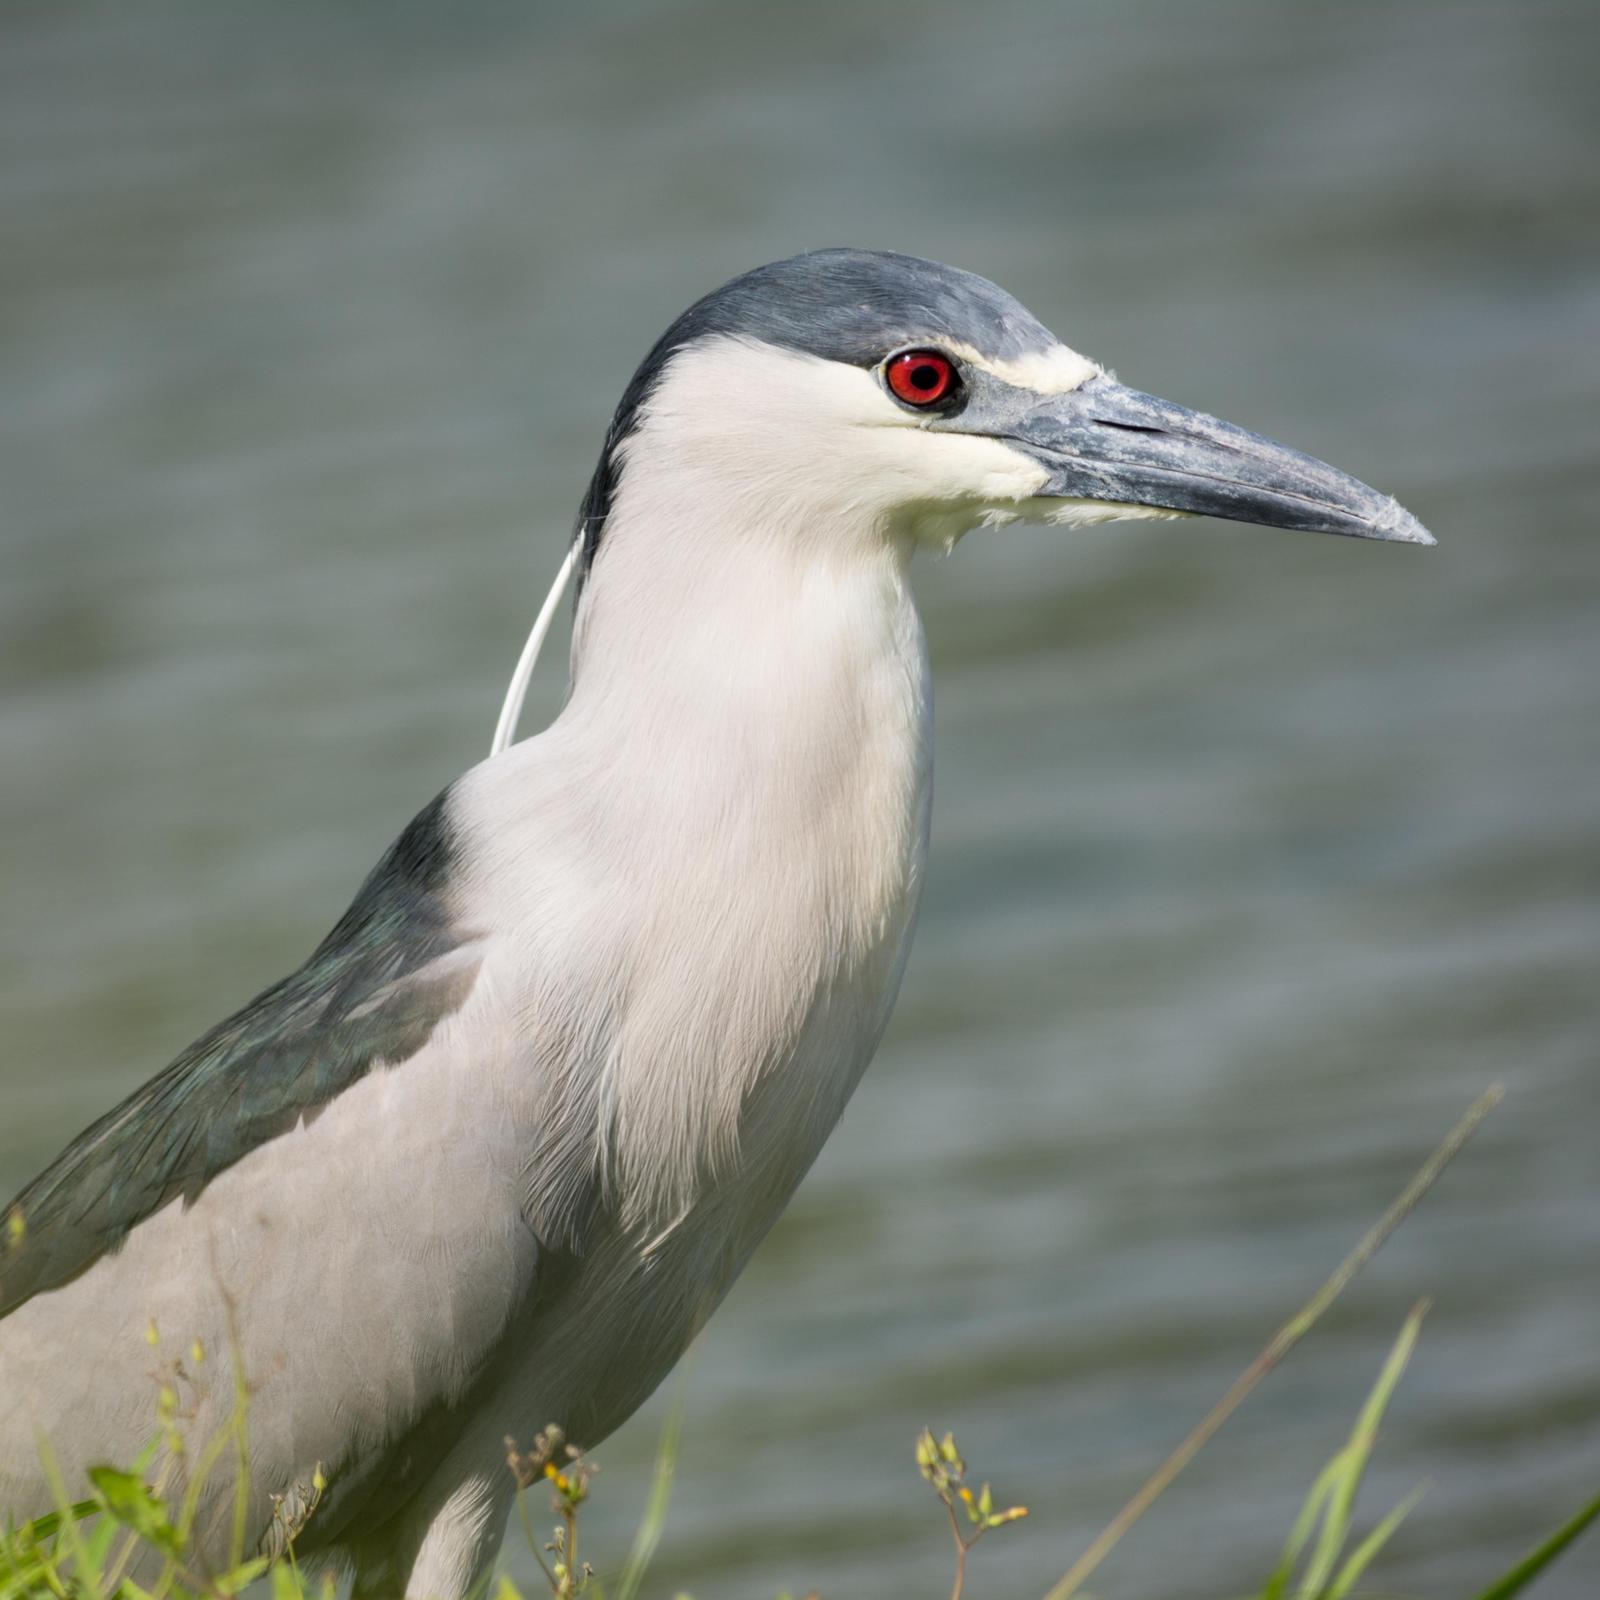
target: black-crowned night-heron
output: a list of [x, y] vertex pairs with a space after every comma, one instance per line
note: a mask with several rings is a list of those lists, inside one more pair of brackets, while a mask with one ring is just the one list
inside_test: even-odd
[[[587, 1446], [613, 1431], [657, 1385], [778, 1215], [834, 1125], [885, 1029], [906, 959], [929, 839], [931, 686], [923, 630], [906, 580], [910, 556], [981, 525], [1195, 514], [1413, 544], [1433, 541], [1396, 502], [1306, 455], [1119, 384], [984, 279], [902, 255], [831, 249], [762, 267], [711, 293], [672, 324], [627, 386], [584, 501], [573, 550], [580, 587], [568, 701], [552, 727], [474, 767], [416, 816], [303, 967], [237, 1011], [76, 1140], [14, 1203], [20, 1239], [0, 1261], [0, 1511], [23, 1517], [50, 1506], [35, 1439], [46, 1437], [73, 1493], [93, 1460], [131, 1461], [157, 1430], [147, 1326], [181, 1349], [196, 1338], [220, 1357], [189, 1371], [181, 1399], [191, 1439], [211, 1437], [233, 1406], [230, 1345], [252, 1387], [250, 1540], [272, 1541], [271, 1497], [327, 1481], [301, 1542], [348, 1560], [359, 1592], [461, 1597], [494, 1556], [513, 1491], [503, 1440], [554, 1421]], [[201, 1530], [227, 1522], [231, 1468], [206, 1484]]]

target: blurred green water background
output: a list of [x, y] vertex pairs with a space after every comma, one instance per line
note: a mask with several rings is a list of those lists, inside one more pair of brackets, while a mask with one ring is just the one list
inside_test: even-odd
[[[1039, 1592], [1370, 1219], [1475, 1090], [1503, 1076], [1509, 1104], [1376, 1267], [1100, 1576], [1100, 1593], [1147, 1600], [1229, 1594], [1262, 1577], [1306, 1481], [1342, 1432], [1412, 1297], [1438, 1302], [1381, 1449], [1373, 1503], [1434, 1482], [1379, 1574], [1394, 1589], [1458, 1595], [1571, 1509], [1600, 1476], [1600, 469], [1600, 8], [1591, 4], [947, 3], [97, 6], [9, 3], [0, 17], [0, 1179], [7, 1193], [206, 1025], [300, 959], [410, 812], [485, 750], [503, 683], [557, 557], [612, 402], [654, 334], [691, 297], [753, 262], [843, 241], [927, 253], [992, 275], [1126, 380], [1295, 442], [1398, 494], [1441, 538], [1432, 554], [1202, 523], [979, 535], [920, 575], [940, 695], [935, 851], [918, 945], [886, 1047], [817, 1170], [702, 1342], [660, 1580], [721, 1600], [813, 1585], [853, 1600], [944, 1592], [946, 1537], [909, 1460], [917, 1425], [955, 1425], [976, 1468], [1035, 1514], [976, 1558], [976, 1595]], [[594, 1536], [619, 1553], [643, 1498], [661, 1400], [607, 1446]], [[1578, 1549], [1547, 1587], [1550, 1600], [1600, 1594], [1600, 1552]], [[559, 660], [540, 673], [530, 724], [559, 702]]]

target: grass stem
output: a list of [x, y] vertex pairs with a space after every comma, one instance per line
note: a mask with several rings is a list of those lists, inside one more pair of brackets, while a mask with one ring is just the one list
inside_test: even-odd
[[1471, 1106], [1381, 1218], [1307, 1302], [1272, 1337], [1262, 1351], [1193, 1430], [1162, 1463], [1047, 1594], [1044, 1600], [1070, 1600], [1128, 1531], [1168, 1487], [1275, 1366], [1279, 1364], [1414, 1209], [1503, 1096], [1503, 1087], [1495, 1084]]

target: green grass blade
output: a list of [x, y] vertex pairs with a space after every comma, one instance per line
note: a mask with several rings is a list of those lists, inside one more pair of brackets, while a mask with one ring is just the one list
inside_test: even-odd
[[65, 1586], [55, 1571], [52, 1558], [31, 1535], [30, 1525], [25, 1524], [23, 1529], [0, 1538], [0, 1600], [34, 1600], [46, 1594], [65, 1595]]
[[668, 1510], [676, 1465], [687, 1386], [683, 1381], [664, 1425], [657, 1451], [650, 1492], [644, 1516], [637, 1531], [617, 1589], [617, 1600], [635, 1600], [650, 1562], [659, 1544]]
[[1424, 1491], [1424, 1486], [1420, 1485], [1392, 1509], [1354, 1550], [1322, 1596], [1320, 1600], [1345, 1600], [1367, 1567], [1387, 1542], [1399, 1525], [1415, 1506]]
[[1600, 1496], [1596, 1496], [1571, 1519], [1478, 1596], [1476, 1600], [1507, 1600], [1519, 1594], [1581, 1535], [1600, 1515]]
[[1287, 1592], [1294, 1570], [1316, 1527], [1327, 1499], [1332, 1492], [1340, 1463], [1340, 1456], [1335, 1456], [1321, 1471], [1307, 1495], [1286, 1543], [1279, 1563], [1261, 1592], [1260, 1600], [1281, 1600]]
[[1307, 1564], [1296, 1593], [1296, 1600], [1319, 1600], [1347, 1536], [1353, 1503], [1364, 1465], [1354, 1445], [1346, 1443], [1329, 1463], [1330, 1481], [1322, 1518]]
[[[99, 1572], [89, 1554], [78, 1522], [72, 1515], [73, 1506], [52, 1452], [42, 1435], [36, 1441], [36, 1447], [60, 1520], [60, 1544], [67, 1546], [73, 1565], [72, 1574], [74, 1592], [80, 1592], [89, 1600], [104, 1600]], [[53, 1560], [52, 1567], [59, 1573], [59, 1563]]]
[[272, 1600], [300, 1600], [304, 1592], [303, 1585], [298, 1580], [297, 1575], [289, 1562], [283, 1561], [273, 1566], [270, 1575], [270, 1584]]
[[95, 1524], [86, 1542], [87, 1556], [95, 1571], [100, 1574], [103, 1587], [110, 1593], [114, 1591], [116, 1581], [110, 1571], [111, 1553], [112, 1546], [119, 1533], [119, 1528], [110, 1515], [101, 1517]]
[[210, 1586], [218, 1594], [224, 1596], [235, 1596], [267, 1571], [270, 1564], [266, 1557], [253, 1557], [225, 1573], [210, 1579]]
[[[59, 1529], [63, 1520], [60, 1512], [51, 1512], [22, 1524], [11, 1537], [31, 1538], [37, 1540], [47, 1539], [55, 1535]], [[80, 1521], [97, 1513], [101, 1508], [95, 1500], [84, 1500], [72, 1504], [69, 1508], [71, 1519]]]
[[1323, 1524], [1299, 1591], [1299, 1600], [1321, 1600], [1347, 1539], [1365, 1470], [1376, 1442], [1379, 1425], [1414, 1349], [1427, 1306], [1425, 1301], [1412, 1308], [1360, 1413], [1347, 1444], [1336, 1459], [1340, 1464]]

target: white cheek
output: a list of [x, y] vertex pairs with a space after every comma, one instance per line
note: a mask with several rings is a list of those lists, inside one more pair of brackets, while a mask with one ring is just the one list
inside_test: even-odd
[[1048, 471], [1036, 460], [999, 440], [972, 435], [929, 431], [915, 427], [896, 426], [877, 429], [858, 445], [869, 462], [872, 476], [883, 486], [885, 506], [943, 504], [954, 510], [960, 507], [976, 522], [990, 504], [1010, 506], [1035, 496], [1048, 480]]
[[1044, 468], [1019, 451], [993, 439], [930, 430], [900, 409], [866, 370], [733, 338], [715, 338], [675, 356], [636, 434], [624, 448], [625, 476], [650, 476], [655, 494], [687, 497], [715, 492], [721, 501], [762, 519], [868, 519], [920, 538], [930, 517], [941, 523], [935, 543], [949, 542], [942, 525], [952, 516], [966, 529], [979, 523], [991, 508], [1010, 507], [1038, 493], [1048, 477]]

